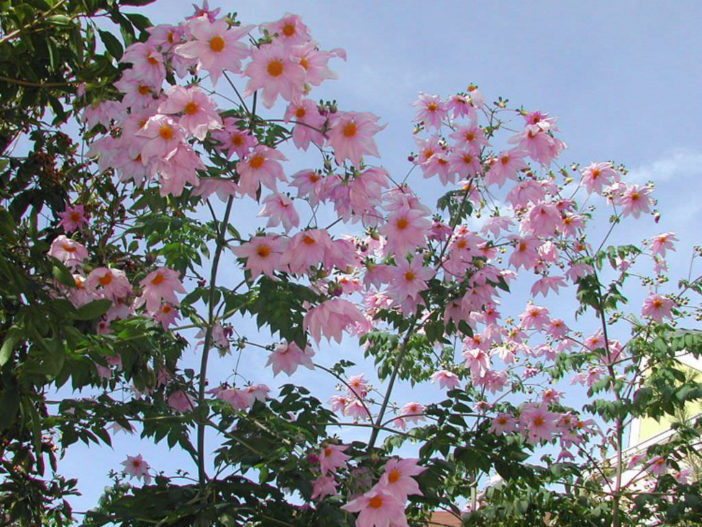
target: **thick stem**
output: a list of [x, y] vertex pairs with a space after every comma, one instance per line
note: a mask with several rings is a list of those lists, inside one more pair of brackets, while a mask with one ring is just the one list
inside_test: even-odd
[[416, 317], [410, 325], [401, 344], [398, 351], [398, 356], [393, 370], [390, 379], [386, 393], [372, 430], [371, 436], [368, 445], [369, 454], [373, 449], [383, 422], [384, 415], [388, 406], [392, 390], [401, 365], [404, 359], [407, 349], [408, 343], [416, 325]]
[[227, 203], [225, 211], [216, 240], [216, 247], [212, 264], [209, 288], [208, 311], [207, 327], [204, 342], [199, 375], [198, 406], [199, 413], [197, 429], [198, 484], [203, 500], [207, 500], [204, 490], [208, 478], [205, 466], [205, 431], [208, 419], [208, 412], [205, 400], [205, 391], [207, 384], [207, 371], [209, 352], [212, 346], [212, 334], [215, 321], [215, 307], [214, 303], [218, 268], [220, 258], [225, 245], [225, 238], [234, 197], [230, 197]]

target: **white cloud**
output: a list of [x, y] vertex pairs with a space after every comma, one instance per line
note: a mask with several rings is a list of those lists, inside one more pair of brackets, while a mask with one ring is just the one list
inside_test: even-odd
[[628, 180], [640, 183], [644, 183], [648, 181], [659, 183], [677, 181], [702, 176], [702, 153], [687, 149], [676, 149], [649, 164], [631, 170]]

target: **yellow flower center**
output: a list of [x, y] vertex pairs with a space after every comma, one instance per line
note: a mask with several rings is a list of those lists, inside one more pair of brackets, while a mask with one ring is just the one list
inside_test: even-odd
[[353, 122], [349, 122], [344, 125], [344, 126], [342, 130], [344, 137], [350, 138], [355, 136], [357, 131], [357, 127], [355, 123]]
[[167, 141], [173, 138], [174, 132], [172, 128], [170, 126], [166, 125], [162, 125], [159, 130], [159, 135], [162, 139]]
[[225, 42], [223, 38], [219, 36], [216, 36], [211, 39], [210, 38], [209, 45], [210, 49], [214, 52], [217, 53], [221, 52], [224, 48], [225, 46]]
[[400, 478], [400, 474], [398, 470], [397, 469], [393, 469], [388, 475], [388, 482], [391, 483], [395, 483]]
[[184, 109], [184, 113], [188, 115], [192, 115], [198, 112], [199, 108], [197, 104], [193, 101], [190, 101], [185, 105]]
[[275, 77], [280, 76], [283, 72], [283, 63], [279, 60], [274, 60], [269, 62], [267, 66], [267, 71], [270, 76]]
[[269, 247], [265, 245], [262, 245], [257, 248], [256, 253], [260, 258], [265, 258], [269, 256], [271, 251]]
[[155, 277], [151, 280], [152, 285], [157, 285], [161, 284], [164, 280], [164, 276], [159, 272], [158, 272]]
[[375, 497], [370, 498], [368, 504], [370, 508], [372, 508], [376, 509], [381, 507], [383, 503], [382, 497], [378, 496], [373, 496]]
[[263, 164], [264, 163], [264, 159], [262, 155], [258, 154], [254, 156], [249, 160], [249, 166], [253, 169], [259, 169]]
[[112, 281], [113, 277], [111, 273], [109, 271], [106, 273], [98, 279], [99, 284], [103, 286], [103, 287], [109, 285]]

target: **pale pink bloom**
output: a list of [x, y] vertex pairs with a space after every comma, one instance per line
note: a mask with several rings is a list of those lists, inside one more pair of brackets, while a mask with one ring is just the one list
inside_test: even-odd
[[190, 183], [194, 187], [199, 186], [198, 170], [204, 170], [205, 167], [200, 158], [193, 148], [188, 143], [181, 143], [177, 147], [171, 154], [164, 159], [158, 159], [153, 163], [152, 170], [153, 173], [158, 173], [160, 186], [159, 192], [161, 196], [171, 195], [176, 196], [181, 196], [186, 183]]
[[263, 273], [271, 278], [275, 278], [273, 274], [274, 271], [282, 268], [280, 261], [288, 241], [279, 236], [255, 236], [250, 241], [244, 243], [237, 247], [231, 249], [236, 256], [242, 258], [246, 258], [245, 269], [251, 271], [251, 280], [253, 280], [259, 275]]
[[267, 395], [270, 391], [270, 389], [267, 385], [263, 384], [250, 384], [244, 390], [250, 395], [253, 401], [257, 400], [261, 402], [265, 402]]
[[402, 207], [389, 215], [386, 223], [379, 228], [379, 233], [387, 238], [386, 252], [397, 257], [402, 257], [407, 253], [419, 247], [423, 247], [426, 243], [426, 237], [431, 227], [431, 220], [428, 218], [423, 210], [413, 209]]
[[120, 62], [131, 63], [134, 77], [140, 79], [148, 85], [157, 89], [160, 88], [166, 76], [166, 72], [163, 55], [156, 47], [147, 43], [137, 42], [127, 46]]
[[579, 263], [571, 263], [568, 270], [566, 272], [566, 277], [574, 283], [578, 279], [592, 274], [593, 269], [589, 264]]
[[339, 57], [345, 59], [345, 52], [338, 48], [329, 52], [320, 50], [314, 42], [309, 42], [302, 45], [296, 46], [291, 49], [292, 54], [303, 68], [305, 72], [305, 93], [309, 87], [306, 85], [318, 86], [327, 79], [333, 79], [337, 78], [335, 73], [329, 69], [328, 64], [330, 58]]
[[237, 171], [240, 177], [238, 184], [241, 193], [248, 195], [255, 199], [256, 195], [261, 184], [272, 190], [276, 190], [276, 180], [286, 181], [280, 161], [285, 161], [286, 157], [278, 151], [263, 145], [258, 145], [254, 149], [246, 158], [237, 164]]
[[650, 460], [646, 467], [646, 471], [650, 474], [657, 476], [661, 476], [667, 472], [668, 466], [665, 459], [660, 456], [656, 456]]
[[132, 477], [143, 479], [145, 484], [149, 484], [151, 480], [151, 476], [148, 472], [150, 467], [148, 463], [142, 459], [141, 454], [134, 456], [127, 456], [127, 459], [121, 463], [124, 467], [124, 473]]
[[445, 389], [452, 390], [456, 388], [459, 384], [459, 380], [458, 376], [454, 373], [450, 371], [446, 370], [440, 370], [432, 374], [431, 378], [432, 382], [438, 382], [440, 388]]
[[124, 298], [132, 293], [132, 288], [124, 272], [120, 270], [103, 267], [98, 267], [90, 272], [86, 279], [85, 286], [89, 289], [104, 297], [115, 301], [119, 299]]
[[408, 422], [417, 423], [421, 421], [425, 420], [424, 412], [425, 408], [422, 404], [415, 402], [408, 402], [401, 407], [399, 412], [399, 416], [403, 422]]
[[644, 317], [648, 317], [657, 322], [662, 323], [664, 318], [670, 318], [672, 315], [672, 308], [675, 307], [675, 301], [669, 298], [656, 294], [652, 294], [644, 299], [641, 314]]
[[326, 118], [320, 114], [315, 102], [309, 99], [303, 99], [302, 101], [289, 104], [283, 118], [287, 122], [293, 121], [294, 124], [292, 136], [293, 142], [297, 148], [307, 150], [311, 142], [320, 147], [324, 144], [324, 137], [321, 132], [325, 122]]
[[544, 276], [536, 281], [531, 288], [531, 296], [536, 296], [539, 292], [545, 297], [548, 293], [550, 289], [556, 294], [560, 288], [566, 286], [564, 278], [560, 276]]
[[218, 388], [213, 391], [216, 397], [230, 404], [235, 411], [241, 411], [250, 408], [254, 402], [254, 398], [251, 393], [245, 389], [230, 388], [226, 389]]
[[662, 257], [665, 257], [666, 250], [674, 250], [673, 242], [679, 241], [675, 234], [671, 232], [667, 232], [655, 236], [649, 240], [651, 253], [652, 257], [658, 255]]
[[88, 257], [87, 249], [81, 244], [63, 235], [58, 235], [52, 242], [49, 250], [47, 254], [59, 260], [65, 265], [70, 268], [75, 268], [81, 265], [84, 260]]
[[328, 135], [328, 142], [334, 151], [336, 161], [341, 164], [347, 159], [355, 166], [359, 165], [363, 155], [368, 155], [380, 157], [373, 136], [385, 127], [376, 124], [379, 118], [371, 113], [345, 112], [338, 112], [331, 117]]
[[490, 431], [497, 434], [508, 434], [516, 431], [517, 427], [517, 420], [511, 414], [503, 413], [498, 413], [493, 419], [490, 427]]
[[[478, 125], [474, 124], [473, 125], [460, 127], [449, 136], [455, 140], [455, 147], [459, 149], [464, 149], [475, 156], [478, 156], [482, 148], [488, 145], [488, 142], [481, 128]], [[477, 167], [480, 167], [479, 162]]]
[[443, 119], [446, 119], [447, 111], [446, 103], [441, 101], [439, 96], [420, 93], [417, 100], [411, 105], [418, 109], [415, 115], [415, 120], [419, 122], [423, 122], [426, 127], [441, 128]]
[[470, 104], [474, 107], [477, 108], [484, 106], [484, 98], [477, 86], [472, 84], [467, 87], [467, 90]]
[[235, 196], [238, 191], [238, 185], [232, 180], [213, 178], [199, 178], [198, 185], [192, 191], [193, 195], [199, 196], [204, 200], [208, 199], [213, 193], [222, 201], [227, 201], [229, 197]]
[[298, 197], [305, 199], [313, 206], [317, 205], [323, 198], [326, 192], [325, 178], [319, 173], [310, 169], [306, 169], [297, 172], [291, 176], [292, 182], [290, 184], [298, 189]]
[[462, 117], [467, 117], [470, 121], [475, 121], [477, 117], [475, 109], [471, 102], [470, 97], [459, 94], [455, 94], [450, 97], [447, 103], [447, 109], [451, 112], [454, 119]]
[[119, 121], [124, 115], [126, 110], [121, 102], [110, 100], [104, 100], [100, 102], [94, 102], [84, 108], [80, 118], [80, 121], [86, 124], [87, 128], [90, 129], [98, 124], [102, 124], [106, 128], [110, 128], [111, 121]]
[[346, 406], [350, 401], [349, 397], [341, 395], [335, 395], [329, 398], [329, 403], [331, 404], [331, 408], [333, 412], [342, 412]]
[[179, 278], [179, 273], [167, 267], [161, 267], [146, 275], [146, 277], [140, 281], [139, 285], [142, 290], [142, 294], [137, 300], [135, 304], [137, 308], [145, 303], [147, 312], [152, 313], [156, 313], [160, 308], [162, 303], [166, 302], [172, 305], [178, 305], [179, 301], [175, 294], [177, 292], [182, 293], [186, 292]]
[[367, 408], [360, 399], [354, 397], [347, 403], [343, 410], [343, 416], [351, 417], [355, 420], [366, 420], [370, 419], [370, 415]]
[[566, 237], [576, 237], [584, 227], [584, 217], [578, 214], [566, 214], [568, 213], [562, 215], [561, 223], [558, 227], [558, 230]]
[[622, 207], [621, 212], [622, 216], [632, 215], [637, 219], [641, 213], [648, 213], [652, 210], [650, 208], [653, 204], [653, 200], [648, 196], [651, 192], [651, 188], [647, 186], [641, 187], [635, 184], [630, 186], [625, 186], [619, 191], [619, 195], [614, 197], [614, 202]]
[[250, 32], [254, 26], [249, 26], [230, 27], [224, 19], [210, 21], [205, 15], [188, 21], [188, 28], [194, 40], [175, 47], [175, 53], [186, 58], [196, 60], [198, 69], [209, 71], [214, 86], [224, 70], [241, 73], [241, 60], [249, 56], [249, 48], [238, 40]]
[[240, 159], [246, 157], [249, 153], [258, 143], [257, 139], [247, 130], [242, 130], [238, 128], [236, 124], [237, 120], [231, 117], [225, 117], [223, 124], [223, 128], [212, 132], [211, 136], [222, 144], [216, 147], [219, 150], [226, 151], [228, 160], [235, 152]]
[[599, 163], [592, 163], [586, 167], [581, 171], [582, 179], [582, 184], [589, 193], [596, 193], [601, 194], [603, 187], [608, 186], [617, 181], [618, 177], [616, 172], [613, 168], [612, 163], [608, 162], [601, 162]]
[[505, 231], [509, 229], [513, 224], [513, 220], [508, 216], [490, 216], [484, 223], [480, 230], [481, 233], [491, 233], [494, 237], [498, 237], [501, 231]]
[[427, 178], [437, 175], [443, 185], [455, 182], [457, 174], [453, 169], [453, 165], [451, 164], [448, 156], [445, 152], [440, 151], [433, 154], [427, 161], [423, 162], [420, 166], [423, 172], [424, 177]]
[[347, 382], [347, 391], [350, 395], [362, 398], [365, 397], [368, 391], [368, 381], [365, 379], [364, 374], [359, 374], [350, 376]]
[[513, 149], [508, 151], [503, 152], [498, 156], [489, 161], [490, 167], [484, 179], [485, 186], [496, 184], [501, 187], [507, 179], [515, 179], [518, 172], [528, 167], [523, 158], [528, 154], [520, 149]]
[[309, 369], [314, 369], [314, 365], [312, 361], [312, 356], [314, 356], [314, 352], [309, 345], [303, 350], [293, 341], [288, 343], [282, 343], [278, 345], [269, 356], [266, 366], [272, 366], [273, 372], [275, 376], [282, 371], [290, 376], [294, 373], [298, 366], [303, 366]]
[[589, 336], [584, 340], [584, 346], [590, 350], [600, 349], [605, 347], [605, 341], [604, 336], [602, 332], [598, 330], [597, 332]]
[[178, 147], [184, 142], [184, 138], [181, 127], [171, 118], [165, 115], [157, 114], [150, 118], [142, 129], [135, 134], [146, 139], [142, 144], [140, 155], [144, 166], [152, 159], [164, 160], [174, 153]]
[[553, 318], [549, 320], [548, 328], [547, 326], [546, 330], [547, 334], [553, 338], [561, 338], [565, 336], [569, 330], [564, 321], [560, 319]]
[[[454, 150], [448, 157], [448, 173], [456, 175], [463, 180], [477, 176], [481, 170], [480, 158], [477, 155], [465, 150]], [[447, 182], [441, 180], [444, 184]]]
[[521, 237], [513, 236], [509, 238], [514, 242], [515, 247], [509, 259], [509, 264], [518, 269], [523, 266], [526, 269], [531, 269], [536, 265], [539, 259], [538, 249], [540, 242], [538, 238], [529, 236], [527, 237]]
[[259, 217], [268, 217], [267, 227], [274, 227], [282, 223], [283, 228], [287, 233], [294, 227], [299, 227], [299, 217], [295, 209], [292, 199], [287, 195], [276, 192], [267, 196], [263, 201], [263, 207], [258, 214]]
[[520, 424], [528, 442], [533, 444], [541, 440], [548, 441], [552, 439], [558, 431], [557, 424], [557, 414], [548, 411], [544, 404], [536, 405], [532, 403], [528, 403], [523, 408], [520, 414]]
[[289, 102], [296, 102], [300, 100], [304, 92], [305, 70], [298, 61], [295, 61], [288, 48], [282, 44], [275, 41], [273, 43], [264, 45], [253, 49], [250, 62], [243, 73], [249, 78], [244, 94], [249, 95], [262, 88], [261, 96], [263, 103], [267, 108], [271, 108], [279, 95]]
[[463, 351], [462, 355], [465, 360], [465, 366], [470, 369], [471, 375], [474, 381], [483, 377], [488, 370], [490, 369], [491, 365], [490, 353], [479, 348], [471, 348]]
[[195, 407], [192, 399], [184, 390], [178, 390], [171, 393], [168, 398], [167, 402], [171, 409], [183, 413], [188, 411]]
[[82, 227], [88, 225], [88, 219], [85, 213], [83, 205], [78, 204], [73, 206], [67, 206], [64, 211], [58, 214], [61, 219], [59, 226], [63, 228], [64, 232], [69, 233]]
[[312, 229], [299, 232], [291, 238], [281, 260], [281, 266], [289, 266], [290, 272], [297, 274], [304, 274], [311, 266], [315, 266], [322, 262], [326, 266], [328, 257], [332, 250], [333, 246], [331, 238], [326, 230], [316, 229]]
[[154, 319], [161, 324], [164, 329], [166, 329], [176, 322], [180, 317], [178, 310], [173, 306], [167, 303], [163, 303], [159, 308], [157, 312], [152, 315]]
[[312, 481], [313, 484], [311, 500], [321, 499], [327, 496], [334, 496], [338, 494], [336, 489], [338, 484], [336, 482], [333, 476], [329, 475], [330, 476], [321, 476]]
[[358, 512], [359, 514], [356, 520], [355, 527], [406, 527], [408, 526], [404, 512], [404, 505], [399, 499], [382, 486], [377, 485], [361, 496], [349, 502], [340, 508], [349, 512]]
[[220, 129], [223, 125], [215, 103], [207, 94], [198, 87], [194, 86], [186, 88], [181, 86], [173, 86], [166, 91], [166, 100], [159, 105], [158, 112], [162, 114], [181, 114], [177, 123], [196, 138], [202, 141], [210, 130]]
[[538, 330], [545, 329], [549, 324], [549, 310], [545, 307], [537, 306], [531, 303], [528, 303], [523, 313], [519, 315], [520, 323], [521, 328], [526, 329], [532, 328]]
[[333, 298], [322, 303], [309, 310], [305, 315], [303, 321], [303, 328], [310, 333], [318, 344], [322, 336], [326, 337], [329, 340], [335, 339], [340, 344], [342, 336], [342, 331], [347, 329], [355, 323], [366, 324], [366, 320], [357, 308], [349, 301], [337, 298]]
[[442, 152], [445, 150], [445, 146], [442, 142], [441, 136], [433, 135], [427, 138], [423, 138], [419, 137], [415, 138], [415, 142], [418, 148], [418, 154], [414, 160], [415, 163], [421, 166], [428, 162], [436, 153]]
[[418, 459], [402, 459], [392, 458], [384, 465], [384, 472], [380, 478], [377, 485], [378, 488], [383, 487], [398, 499], [399, 501], [404, 502], [409, 495], [423, 495], [415, 479], [412, 476], [420, 475], [427, 468], [418, 466]]
[[527, 213], [526, 219], [521, 222], [521, 231], [524, 233], [530, 233], [536, 236], [552, 236], [555, 232], [562, 224], [562, 216], [555, 203], [543, 201], [541, 201], [532, 205], [529, 209]]
[[174, 46], [180, 43], [184, 35], [184, 31], [183, 28], [176, 26], [164, 24], [161, 24], [147, 29], [149, 36], [147, 43], [161, 49], [161, 51], [166, 52], [170, 51]]
[[123, 105], [130, 108], [132, 112], [141, 110], [150, 107], [154, 102], [154, 95], [160, 91], [160, 84], [156, 86], [149, 85], [145, 80], [138, 76], [138, 72], [133, 69], [129, 69], [124, 71], [120, 79], [113, 84], [120, 92], [124, 94], [122, 100]]
[[421, 258], [415, 257], [410, 263], [406, 258], [399, 259], [397, 265], [389, 268], [389, 287], [386, 293], [391, 297], [400, 302], [409, 297], [413, 299], [418, 299], [419, 293], [427, 289], [427, 280], [431, 279], [434, 274], [434, 270], [423, 266]]
[[536, 124], [527, 124], [523, 132], [511, 139], [510, 142], [518, 142], [518, 146], [528, 152], [530, 157], [545, 167], [548, 167], [553, 159], [557, 157], [560, 152], [566, 146], [564, 142], [555, 138], [550, 132], [551, 128], [543, 121]]
[[345, 466], [350, 457], [343, 452], [349, 447], [345, 445], [328, 444], [328, 445], [322, 448], [319, 455], [319, 459], [321, 474], [325, 475], [328, 473], [334, 474], [338, 468]]
[[264, 23], [260, 26], [262, 30], [266, 30], [269, 34], [274, 35], [276, 40], [287, 46], [293, 46], [303, 44], [311, 40], [311, 36], [308, 27], [304, 24], [299, 16], [294, 14], [286, 13], [282, 18], [274, 22]]

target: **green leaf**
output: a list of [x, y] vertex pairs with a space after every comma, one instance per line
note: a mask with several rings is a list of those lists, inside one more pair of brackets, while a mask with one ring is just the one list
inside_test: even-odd
[[112, 301], [107, 299], [96, 299], [78, 308], [75, 317], [78, 320], [92, 320], [101, 316], [107, 312], [112, 305]]
[[22, 341], [22, 336], [20, 328], [14, 326], [8, 330], [5, 340], [2, 345], [0, 349], [0, 367], [4, 366], [8, 361], [15, 346], [21, 339]]
[[108, 32], [103, 30], [98, 30], [101, 39], [107, 50], [114, 58], [118, 60], [122, 57], [123, 53], [123, 48], [120, 42], [115, 36]]

